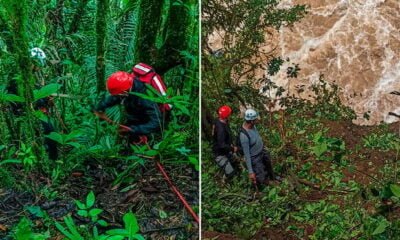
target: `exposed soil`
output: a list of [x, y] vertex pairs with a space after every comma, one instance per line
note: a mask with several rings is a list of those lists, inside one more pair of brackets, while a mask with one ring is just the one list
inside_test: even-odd
[[312, 202], [314, 201], [318, 202], [320, 200], [325, 199], [328, 195], [328, 193], [321, 191], [316, 190], [312, 190], [310, 191], [304, 192], [304, 194], [300, 197], [306, 201]]
[[221, 233], [210, 231], [206, 231], [202, 232], [202, 239], [205, 240], [240, 240], [240, 238], [233, 236], [235, 235]]
[[283, 230], [286, 229], [282, 226], [281, 228], [266, 226], [265, 227], [258, 231], [256, 235], [251, 239], [256, 240], [295, 240], [297, 239], [294, 234], [290, 231]]
[[[370, 134], [378, 132], [380, 130], [375, 126], [361, 126], [353, 124], [351, 121], [325, 121], [324, 125], [329, 128], [328, 136], [342, 139], [345, 143], [346, 149], [351, 151], [347, 158], [352, 159], [352, 163], [355, 167], [355, 169], [344, 169], [345, 178], [341, 181], [346, 182], [353, 180], [363, 185], [368, 185], [379, 179], [381, 175], [379, 171], [383, 166], [387, 164], [386, 160], [394, 160], [396, 153], [395, 151], [383, 151], [368, 149], [363, 146], [362, 139]], [[390, 131], [394, 133], [398, 132], [400, 125], [400, 123], [394, 123], [388, 126]]]

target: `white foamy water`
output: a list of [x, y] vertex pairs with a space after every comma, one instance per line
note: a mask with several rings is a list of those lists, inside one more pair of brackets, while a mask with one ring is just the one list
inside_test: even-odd
[[[280, 2], [280, 7], [285, 8], [294, 4], [310, 4], [309, 14], [292, 28], [281, 28], [278, 33], [280, 49], [279, 55], [285, 58], [289, 57], [291, 61], [300, 64], [301, 71], [296, 84], [313, 84], [322, 74], [328, 82], [334, 82], [342, 88], [341, 97], [346, 105], [350, 106], [356, 111], [358, 118], [354, 123], [361, 124], [376, 124], [382, 121], [389, 122], [398, 121], [395, 117], [386, 115], [390, 111], [400, 113], [400, 96], [393, 96], [388, 93], [395, 90], [400, 90], [400, 0], [328, 0], [324, 1], [314, 0], [289, 0]], [[279, 73], [271, 79], [281, 86], [288, 86], [284, 66]], [[369, 112], [371, 117], [368, 121], [362, 117], [365, 112]]]
[[[296, 4], [309, 4], [309, 12], [301, 21], [296, 23], [291, 27], [282, 27], [274, 36], [266, 41], [266, 45], [278, 45], [276, 55], [285, 59], [289, 57], [292, 63], [298, 63], [301, 69], [297, 79], [290, 79], [290, 86], [286, 75], [286, 65], [282, 66], [281, 71], [270, 79], [278, 85], [284, 87], [290, 87], [290, 93], [294, 93], [293, 89], [301, 85], [309, 86], [314, 83], [323, 75], [326, 81], [337, 84], [341, 89], [340, 96], [344, 104], [354, 109], [358, 117], [353, 123], [365, 125], [377, 124], [382, 121], [389, 122], [397, 121], [396, 117], [388, 116], [388, 112], [395, 112], [400, 114], [400, 96], [390, 95], [391, 91], [400, 90], [400, 0], [284, 0], [277, 6], [281, 8], [287, 8]], [[209, 46], [214, 50], [223, 48], [221, 39], [214, 36], [209, 38]], [[369, 120], [363, 118], [364, 113], [368, 112], [370, 116]], [[299, 97], [308, 97], [307, 91]], [[259, 72], [259, 78], [264, 74], [263, 70]]]

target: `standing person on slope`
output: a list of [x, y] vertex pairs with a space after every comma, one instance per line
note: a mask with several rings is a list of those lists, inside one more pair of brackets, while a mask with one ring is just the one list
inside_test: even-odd
[[214, 120], [213, 127], [213, 151], [216, 163], [221, 167], [226, 177], [230, 178], [235, 175], [236, 171], [232, 163], [232, 153], [236, 152], [237, 148], [233, 146], [232, 141], [232, 136], [230, 127], [228, 119], [232, 113], [232, 109], [228, 106], [224, 105], [219, 108], [218, 113], [218, 118]]
[[246, 165], [249, 172], [249, 176], [250, 180], [258, 186], [262, 186], [264, 184], [268, 184], [268, 179], [273, 181], [275, 180], [275, 176], [273, 172], [273, 169], [269, 155], [264, 148], [263, 141], [257, 130], [256, 125], [258, 121], [258, 114], [255, 110], [251, 109], [247, 109], [245, 113], [245, 121], [242, 126], [240, 133], [240, 141], [246, 161]]

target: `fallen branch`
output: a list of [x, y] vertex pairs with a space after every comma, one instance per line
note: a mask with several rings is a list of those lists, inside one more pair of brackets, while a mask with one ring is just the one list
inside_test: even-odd
[[55, 97], [59, 97], [73, 99], [81, 99], [84, 97], [80, 96], [71, 96], [67, 94], [64, 94], [54, 93], [49, 96]]
[[400, 118], [400, 115], [393, 112], [389, 112], [388, 115], [394, 116], [398, 118]]
[[151, 229], [146, 231], [142, 231], [142, 234], [145, 234], [157, 232], [161, 232], [173, 230], [185, 228], [185, 226], [176, 226], [174, 227], [169, 227], [157, 229]]
[[356, 169], [353, 170], [360, 173], [361, 173], [367, 176], [375, 181], [379, 183], [380, 183], [382, 182], [378, 180], [378, 179], [367, 173]]
[[316, 184], [313, 183], [303, 179], [297, 178], [296, 179], [297, 181], [302, 184], [310, 187], [316, 190], [323, 192], [335, 193], [346, 194], [353, 192], [355, 191], [353, 190], [340, 190], [326, 189], [322, 189], [320, 185]]
[[237, 197], [246, 199], [250, 198], [250, 196], [242, 195], [243, 194], [231, 193], [227, 193], [225, 194], [221, 194], [219, 198], [220, 199], [222, 199], [230, 197], [234, 197], [238, 198]]

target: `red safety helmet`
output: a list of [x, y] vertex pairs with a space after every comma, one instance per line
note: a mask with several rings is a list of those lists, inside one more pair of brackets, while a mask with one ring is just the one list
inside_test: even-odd
[[225, 106], [221, 106], [218, 111], [219, 118], [224, 119], [228, 118], [230, 115], [232, 111], [232, 110], [229, 106], [223, 105]]
[[121, 71], [119, 71], [114, 73], [108, 78], [107, 83], [107, 88], [111, 95], [117, 95], [122, 93], [131, 89], [133, 85], [133, 77], [129, 73]]

